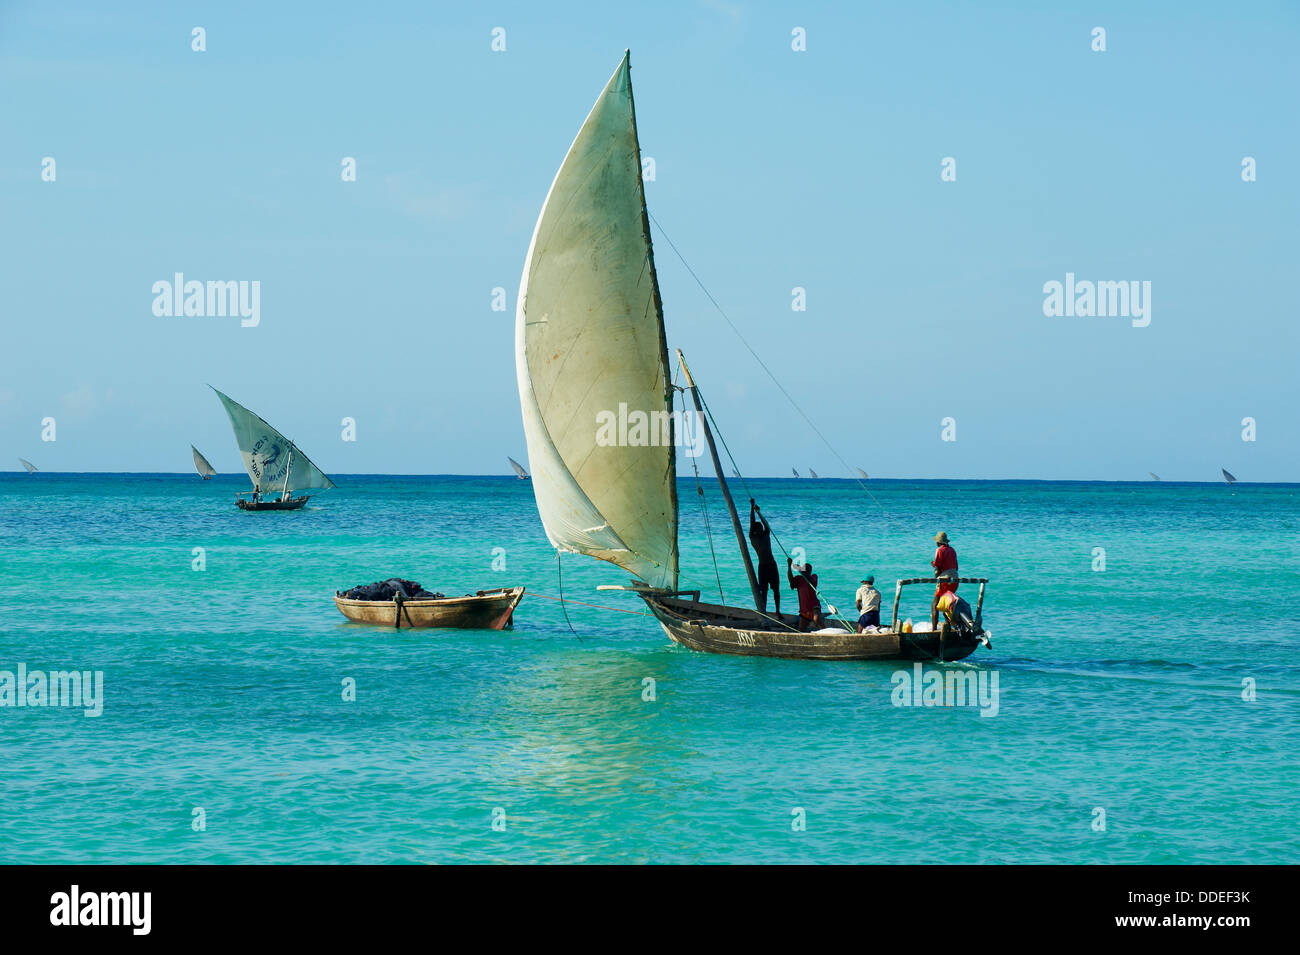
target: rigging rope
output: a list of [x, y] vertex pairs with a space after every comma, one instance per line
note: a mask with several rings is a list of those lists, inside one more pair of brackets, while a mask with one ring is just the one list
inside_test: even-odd
[[866, 486], [851, 467], [794, 399], [728, 316], [692, 268], [653, 214], [647, 208], [646, 213], [691, 276], [724, 320], [772, 381], [827, 448], [844, 467], [851, 477], [871, 498], [884, 514], [887, 521], [892, 520], [892, 515]]
[[[706, 498], [695, 457], [691, 461], [697, 487], [697, 493], [702, 509], [706, 531], [706, 535], [709, 545], [721, 604], [725, 606], [726, 602], [721, 582], [716, 553], [711, 533], [711, 526], [708, 515]], [[674, 382], [672, 387], [679, 392], [685, 391]]]
[[705, 493], [695, 461], [692, 458], [692, 465], [697, 486], [698, 497], [701, 504], [706, 530], [706, 536], [708, 541], [715, 572], [719, 595], [721, 604], [726, 605], [725, 596], [723, 592], [715, 549], [711, 533], [711, 528], [708, 515]]
[[[713, 433], [722, 444], [736, 474], [740, 474], [738, 466], [728, 447], [709, 405], [700, 392], [696, 387], [695, 393], [713, 426]], [[854, 628], [841, 616], [839, 612], [831, 602], [823, 597], [819, 589], [808, 580], [809, 585], [820, 600], [824, 601], [831, 612], [831, 618], [835, 620], [849, 632], [854, 632]], [[776, 532], [772, 531], [769, 524], [768, 529], [771, 536], [777, 543], [782, 552], [788, 559], [792, 559]], [[740, 481], [751, 501], [755, 499], [742, 475]]]
[[[636, 611], [585, 602], [557, 596], [540, 594], [534, 591], [527, 591], [524, 596], [536, 597], [580, 605], [593, 608], [634, 615], [653, 616], [653, 614], [646, 611]], [[798, 633], [797, 629], [782, 621], [760, 611], [754, 611], [768, 620], [787, 630]]]
[[572, 634], [581, 642], [584, 642], [582, 638], [573, 627], [567, 613], [567, 609], [564, 604], [561, 564], [561, 556], [562, 552], [557, 548], [556, 552], [557, 564], [557, 577], [560, 593], [561, 608], [567, 625]]
[[548, 599], [565, 603], [572, 603], [593, 608], [635, 615], [639, 615], [654, 616], [646, 611], [636, 611], [589, 603], [559, 596], [546, 595], [531, 591], [526, 591], [524, 596], [531, 597], [538, 597], [544, 599]]

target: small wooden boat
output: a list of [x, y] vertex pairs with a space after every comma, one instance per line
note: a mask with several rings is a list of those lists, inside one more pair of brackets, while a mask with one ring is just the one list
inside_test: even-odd
[[513, 611], [525, 593], [525, 587], [480, 590], [476, 594], [455, 598], [425, 599], [400, 599], [384, 601], [349, 599], [336, 594], [334, 600], [341, 613], [353, 622], [396, 627], [501, 630], [511, 627]]
[[305, 495], [295, 498], [272, 500], [256, 500], [251, 498], [247, 499], [237, 495], [236, 504], [241, 510], [250, 511], [292, 510], [302, 508], [309, 499], [310, 495]]

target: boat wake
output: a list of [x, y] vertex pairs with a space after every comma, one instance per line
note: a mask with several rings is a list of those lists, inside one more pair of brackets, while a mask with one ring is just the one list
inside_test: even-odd
[[1050, 660], [1031, 658], [1009, 658], [996, 663], [999, 669], [1103, 680], [1124, 680], [1180, 686], [1217, 692], [1239, 686], [1242, 676], [1246, 675], [1270, 684], [1270, 692], [1300, 697], [1300, 688], [1296, 688], [1296, 666], [1282, 664], [1252, 665], [1247, 673], [1239, 666], [1228, 668], [1212, 663], [1168, 660], [1161, 658], [1143, 660], [1106, 658], [1102, 659]]

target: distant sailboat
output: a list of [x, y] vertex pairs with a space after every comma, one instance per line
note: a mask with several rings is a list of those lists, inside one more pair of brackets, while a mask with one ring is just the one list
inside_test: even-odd
[[1159, 481], [1161, 480], [1158, 475], [1153, 472], [1149, 472], [1151, 478], [1155, 481]]
[[861, 479], [865, 480], [869, 479], [867, 474], [862, 468], [857, 468], [857, 472]]
[[810, 468], [810, 477], [815, 480], [819, 478], [815, 470]]
[[1222, 475], [1226, 482], [1230, 484], [1236, 483], [1237, 478], [1225, 469], [1221, 469]]
[[20, 457], [18, 459], [23, 467], [25, 468], [28, 474], [36, 473], [38, 471], [37, 467], [28, 461]]
[[800, 476], [797, 470], [792, 467], [792, 472], [794, 477], [796, 478], [800, 478]]
[[[317, 467], [292, 442], [257, 415], [214, 388], [229, 416], [246, 469], [254, 485], [253, 496], [247, 500], [237, 493], [237, 506], [244, 510], [289, 510], [303, 507], [310, 495], [294, 497], [292, 491], [334, 488], [334, 482]], [[263, 500], [261, 495], [278, 493], [279, 499]]]
[[737, 479], [741, 479], [741, 476], [737, 469], [733, 467], [732, 472], [733, 470], [733, 477]]
[[195, 466], [198, 473], [204, 480], [210, 479], [213, 475], [217, 473], [204, 456], [192, 445], [191, 447]]
[[512, 458], [508, 457], [508, 460], [518, 479], [523, 480], [528, 478], [529, 476], [526, 470], [516, 461]]
[[[851, 624], [811, 633], [795, 614], [768, 614], [751, 559], [748, 541], [727, 482], [703, 398], [680, 350], [676, 356], [711, 458], [756, 608], [703, 601], [699, 590], [679, 590], [677, 470], [673, 441], [611, 442], [599, 439], [589, 423], [607, 409], [623, 407], [673, 423], [675, 395], [644, 193], [629, 62], [625, 54], [571, 144], [546, 196], [527, 252], [518, 295], [514, 344], [518, 389], [538, 512], [549, 543], [558, 551], [581, 554], [614, 564], [639, 578], [628, 589], [637, 594], [673, 642], [704, 652], [802, 659], [962, 659], [986, 641], [976, 608], [972, 627], [903, 634], [902, 626], [860, 633]], [[933, 576], [898, 582], [930, 584]], [[985, 583], [985, 578], [959, 578], [959, 582]]]

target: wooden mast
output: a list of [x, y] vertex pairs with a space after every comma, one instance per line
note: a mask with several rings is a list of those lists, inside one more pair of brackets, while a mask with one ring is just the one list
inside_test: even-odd
[[288, 500], [288, 485], [291, 471], [293, 452], [293, 445], [291, 444], [284, 486], [281, 501]]
[[698, 390], [694, 383], [681, 351], [677, 348], [677, 354], [690, 390], [709, 449], [716, 475], [728, 509], [745, 567], [756, 609], [763, 610], [761, 591], [757, 581], [748, 548], [748, 544], [738, 516], [736, 508], [728, 487]]

